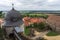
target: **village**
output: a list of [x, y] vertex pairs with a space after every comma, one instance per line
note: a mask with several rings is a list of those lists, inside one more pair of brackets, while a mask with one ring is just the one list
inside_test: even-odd
[[0, 0], [0, 40], [60, 40], [60, 0]]
[[[4, 15], [6, 16], [3, 15], [4, 17], [1, 17], [0, 20], [0, 40], [60, 40], [60, 16], [59, 15], [51, 14], [45, 14], [39, 13], [29, 14], [25, 13], [27, 14], [22, 14], [15, 9], [14, 8], [13, 6], [11, 10], [7, 12], [8, 13]], [[2, 13], [2, 12], [1, 11], [1, 13]], [[1, 15], [1, 16], [2, 16], [2, 15]]]

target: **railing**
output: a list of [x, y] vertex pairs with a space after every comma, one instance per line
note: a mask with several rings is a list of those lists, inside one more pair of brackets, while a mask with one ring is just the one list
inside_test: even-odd
[[22, 40], [15, 31], [14, 30], [14, 34], [18, 40]]

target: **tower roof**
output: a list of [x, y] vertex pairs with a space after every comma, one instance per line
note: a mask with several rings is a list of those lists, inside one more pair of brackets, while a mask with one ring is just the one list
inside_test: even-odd
[[21, 23], [22, 19], [21, 15], [19, 11], [15, 10], [13, 4], [12, 5], [12, 9], [6, 14], [5, 21], [6, 22], [5, 25], [6, 27], [6, 25], [11, 26], [15, 26], [16, 24], [16, 26], [21, 24], [20, 21]]
[[21, 19], [21, 13], [13, 8], [6, 14], [6, 18], [9, 19], [11, 18], [9, 17], [20, 17]]

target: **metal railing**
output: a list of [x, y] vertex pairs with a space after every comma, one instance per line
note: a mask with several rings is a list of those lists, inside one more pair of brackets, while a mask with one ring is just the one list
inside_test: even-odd
[[18, 40], [22, 40], [15, 31], [14, 30], [14, 34]]

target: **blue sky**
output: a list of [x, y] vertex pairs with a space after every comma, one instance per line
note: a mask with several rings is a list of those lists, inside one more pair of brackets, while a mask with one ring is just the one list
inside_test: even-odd
[[10, 10], [12, 7], [12, 3], [14, 3], [14, 8], [17, 10], [60, 10], [60, 0], [0, 0], [0, 10]]

